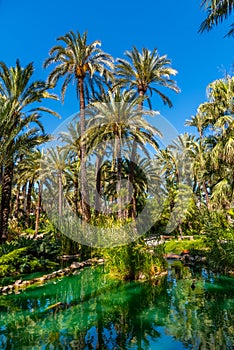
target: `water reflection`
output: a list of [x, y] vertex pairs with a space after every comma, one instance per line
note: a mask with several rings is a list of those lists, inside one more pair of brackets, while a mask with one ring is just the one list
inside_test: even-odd
[[[214, 350], [223, 349], [227, 350], [233, 348], [233, 323], [234, 305], [233, 301], [234, 279], [211, 277], [203, 272], [195, 275], [188, 269], [179, 269], [171, 266], [167, 277], [154, 284], [146, 283], [123, 283], [109, 280], [106, 274], [102, 272], [102, 268], [86, 269], [78, 275], [51, 282], [44, 286], [32, 289], [19, 295], [0, 296], [0, 349], [75, 349], [79, 350], [100, 349], [163, 349], [179, 349], [199, 349]], [[193, 282], [195, 282], [195, 288], [191, 288]]]

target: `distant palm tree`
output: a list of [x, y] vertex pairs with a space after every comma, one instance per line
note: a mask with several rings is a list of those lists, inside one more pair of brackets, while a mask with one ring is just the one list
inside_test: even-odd
[[[204, 8], [207, 13], [207, 18], [201, 23], [200, 27], [199, 32], [209, 31], [210, 30], [215, 26], [221, 23], [231, 15], [234, 9], [234, 1], [232, 0], [202, 0], [201, 5]], [[227, 36], [233, 36], [234, 34], [234, 23], [233, 23], [230, 30], [227, 34]]]
[[[50, 84], [54, 86], [60, 78], [64, 79], [61, 90], [63, 100], [67, 87], [71, 82], [75, 82], [76, 86], [77, 97], [79, 98], [80, 110], [79, 116], [80, 120], [80, 136], [84, 135], [86, 129], [85, 110], [85, 102], [89, 102], [90, 96], [95, 94], [95, 89], [100, 88], [103, 83], [111, 79], [112, 75], [110, 71], [113, 67], [113, 60], [111, 56], [103, 52], [98, 46], [101, 46], [101, 42], [97, 40], [88, 45], [87, 40], [87, 35], [86, 31], [82, 36], [79, 32], [75, 33], [72, 31], [57, 39], [65, 45], [57, 45], [52, 48], [49, 53], [50, 57], [45, 61], [44, 66], [46, 67], [51, 64], [56, 64], [56, 66], [49, 75], [48, 80]], [[89, 205], [89, 198], [87, 182], [87, 175], [85, 162], [86, 148], [85, 144], [81, 143], [81, 182], [82, 204], [82, 216], [85, 221], [89, 221], [91, 216]]]
[[68, 182], [73, 189], [73, 192], [69, 199], [74, 206], [75, 212], [77, 215], [78, 213], [82, 214], [82, 210], [80, 203], [80, 187], [79, 180], [80, 158], [80, 152], [81, 152], [80, 148], [81, 144], [80, 139], [80, 129], [79, 122], [74, 121], [68, 124], [66, 132], [61, 132], [59, 137], [64, 144], [65, 142], [64, 148], [67, 152], [67, 168]]
[[200, 139], [202, 139], [203, 138], [204, 130], [207, 127], [208, 123], [207, 123], [203, 113], [198, 109], [197, 114], [193, 116], [192, 116], [190, 120], [186, 120], [185, 125], [186, 126], [191, 126], [196, 127], [199, 134]]

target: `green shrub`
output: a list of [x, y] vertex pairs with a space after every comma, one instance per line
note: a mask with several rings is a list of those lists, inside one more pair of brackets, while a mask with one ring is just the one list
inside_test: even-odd
[[104, 256], [106, 260], [106, 265], [109, 270], [111, 275], [118, 278], [126, 280], [149, 279], [153, 277], [157, 274], [166, 269], [166, 262], [163, 256], [163, 246], [158, 246], [154, 248], [150, 248], [145, 244], [144, 240], [139, 240], [136, 242], [134, 242], [128, 245], [112, 248], [108, 249], [104, 251]]

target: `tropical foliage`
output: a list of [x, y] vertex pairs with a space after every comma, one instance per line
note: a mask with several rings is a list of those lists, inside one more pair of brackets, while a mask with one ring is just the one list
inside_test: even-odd
[[[60, 43], [53, 47], [44, 63], [45, 67], [53, 66], [46, 81], [32, 81], [33, 65], [29, 64], [24, 69], [18, 60], [15, 66], [9, 68], [4, 62], [0, 64], [0, 239], [6, 254], [2, 274], [14, 272], [24, 247], [17, 243], [24, 232], [35, 242], [41, 232], [61, 241], [57, 253], [80, 253], [82, 257], [92, 254], [104, 254], [112, 273], [118, 273], [124, 279], [150, 278], [164, 269], [163, 245], [152, 249], [145, 242], [152, 236], [159, 241], [161, 235], [199, 235], [199, 244], [203, 244], [211, 267], [224, 270], [233, 269], [232, 259], [234, 210], [234, 162], [234, 77], [228, 75], [209, 84], [207, 91], [207, 100], [198, 107], [197, 114], [185, 122], [187, 126], [197, 128], [194, 135], [187, 133], [180, 135], [166, 147], [160, 147], [161, 132], [151, 121], [159, 113], [152, 110], [154, 104], [153, 93], [165, 104], [172, 108], [171, 98], [166, 91], [180, 92], [174, 78], [177, 73], [166, 55], [160, 55], [157, 49], [150, 50], [144, 47], [141, 52], [135, 47], [125, 53], [125, 58], [117, 58], [115, 65], [113, 57], [101, 50], [99, 40], [89, 44], [87, 34], [72, 31], [57, 39]], [[45, 113], [58, 115], [46, 107], [45, 98], [58, 99], [50, 90], [60, 89], [63, 102], [67, 89], [74, 83], [80, 109], [75, 117], [59, 135], [57, 140], [50, 141], [51, 137], [45, 133], [39, 117]], [[88, 248], [80, 243], [87, 243], [88, 225], [95, 227], [97, 235]], [[35, 253], [34, 268], [44, 266], [39, 253]], [[99, 233], [109, 229], [107, 241], [100, 241]], [[8, 262], [15, 255], [15, 266], [11, 272]], [[16, 241], [15, 250], [7, 251], [8, 245]], [[112, 248], [104, 251], [94, 251], [97, 247]], [[143, 237], [138, 237], [137, 232], [145, 228]], [[75, 244], [63, 232], [70, 232]], [[27, 256], [34, 257], [27, 244]], [[55, 216], [50, 216], [47, 210], [48, 206]], [[112, 247], [124, 243], [130, 243], [123, 247]], [[80, 221], [80, 225], [74, 224], [73, 220]], [[217, 258], [221, 262], [218, 266], [215, 262]], [[145, 106], [146, 101], [150, 107], [149, 111]], [[127, 241], [122, 236], [127, 232]]]
[[[205, 10], [207, 13], [207, 17], [202, 23], [199, 31], [202, 32], [211, 30], [213, 27], [221, 23], [226, 19], [233, 13], [234, 7], [234, 1], [232, 0], [202, 0], [201, 5]], [[232, 23], [231, 28], [227, 34], [229, 36], [233, 36], [234, 34], [234, 23]]]

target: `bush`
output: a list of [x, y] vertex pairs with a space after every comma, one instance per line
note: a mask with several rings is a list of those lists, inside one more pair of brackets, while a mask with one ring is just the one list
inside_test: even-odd
[[149, 279], [153, 277], [157, 274], [165, 270], [167, 264], [163, 256], [163, 246], [158, 246], [154, 248], [150, 248], [145, 244], [144, 240], [139, 240], [136, 242], [134, 242], [128, 245], [112, 248], [104, 251], [104, 256], [106, 260], [106, 265], [109, 270], [111, 275], [124, 280], [128, 280]]
[[37, 271], [41, 271], [47, 269], [53, 269], [58, 267], [60, 265], [58, 263], [50, 260], [56, 260], [58, 255], [61, 253], [61, 243], [50, 235], [48, 234], [42, 238], [35, 240], [25, 237], [21, 237], [16, 240], [9, 243], [3, 244], [0, 248], [0, 276], [6, 276], [14, 274], [18, 272], [23, 273], [28, 273]]
[[7, 254], [4, 255], [0, 257], [0, 274], [1, 278], [3, 276], [9, 275], [16, 272], [19, 268], [20, 264], [21, 264], [23, 255], [25, 255], [27, 251], [27, 248], [19, 248], [21, 249], [16, 249]]

